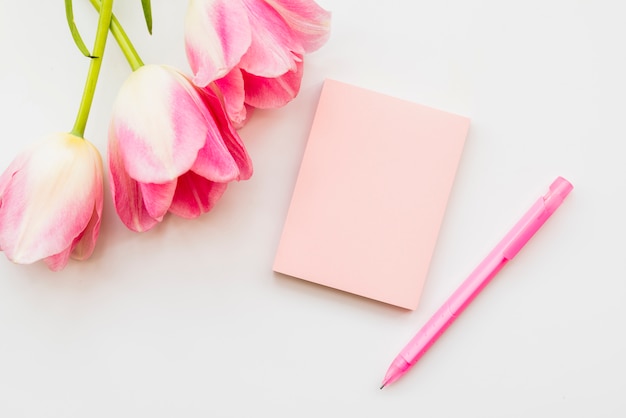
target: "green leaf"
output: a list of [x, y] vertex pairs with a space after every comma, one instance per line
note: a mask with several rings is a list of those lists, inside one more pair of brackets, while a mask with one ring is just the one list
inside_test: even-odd
[[152, 34], [152, 20], [151, 5], [151, 1], [149, 0], [142, 0], [142, 6], [144, 14], [145, 19], [149, 33]]
[[74, 21], [73, 13], [72, 0], [65, 0], [65, 4], [66, 18], [74, 41], [79, 50], [83, 53], [84, 56], [91, 58], [93, 57], [87, 48], [80, 35]]

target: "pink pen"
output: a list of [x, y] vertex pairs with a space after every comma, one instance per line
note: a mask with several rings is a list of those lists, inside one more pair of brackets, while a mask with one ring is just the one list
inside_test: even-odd
[[438, 310], [397, 356], [390, 366], [383, 380], [381, 389], [397, 380], [407, 372], [422, 356], [509, 260], [511, 260], [554, 212], [574, 187], [565, 179], [558, 177], [551, 185], [547, 194], [538, 200], [512, 229]]

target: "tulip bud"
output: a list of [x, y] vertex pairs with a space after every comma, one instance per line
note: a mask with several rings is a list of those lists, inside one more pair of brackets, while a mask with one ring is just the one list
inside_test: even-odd
[[21, 264], [29, 264], [43, 259], [51, 270], [60, 270], [65, 267], [70, 256], [80, 260], [88, 258], [93, 252], [99, 232], [103, 201], [102, 161], [98, 150], [88, 141], [67, 132], [50, 135], [27, 149], [14, 160], [0, 177], [0, 248], [11, 261]]

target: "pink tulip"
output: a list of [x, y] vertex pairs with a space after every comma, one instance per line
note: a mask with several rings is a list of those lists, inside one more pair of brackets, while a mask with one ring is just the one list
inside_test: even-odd
[[246, 106], [254, 108], [274, 108], [282, 106], [294, 98], [299, 91], [302, 74], [303, 55], [321, 47], [328, 40], [330, 24], [330, 13], [321, 8], [312, 0], [190, 0], [185, 22], [185, 39], [187, 56], [194, 75], [193, 83], [204, 87], [215, 80], [223, 92], [229, 117], [237, 124], [243, 124], [246, 119]]
[[218, 93], [211, 88], [199, 89], [185, 75], [170, 67], [155, 65], [146, 65], [133, 72], [120, 89], [114, 107], [109, 133], [109, 163], [111, 186], [115, 207], [123, 223], [133, 231], [148, 230], [161, 221], [167, 212], [186, 218], [194, 218], [210, 210], [221, 196], [230, 181], [248, 179], [252, 174], [252, 164], [242, 142], [227, 117]]
[[51, 270], [60, 270], [65, 267], [70, 257], [81, 260], [88, 258], [93, 252], [99, 232], [103, 201], [102, 161], [99, 153], [93, 145], [83, 139], [68, 133], [58, 133], [50, 136], [28, 148], [14, 160], [0, 177], [0, 248], [11, 261], [22, 264], [29, 264], [43, 259]]

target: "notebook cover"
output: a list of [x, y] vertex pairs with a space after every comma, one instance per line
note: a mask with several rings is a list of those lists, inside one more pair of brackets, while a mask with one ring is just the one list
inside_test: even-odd
[[468, 118], [424, 106], [332, 80], [325, 80], [274, 261], [274, 271], [411, 310], [417, 308], [469, 126]]

